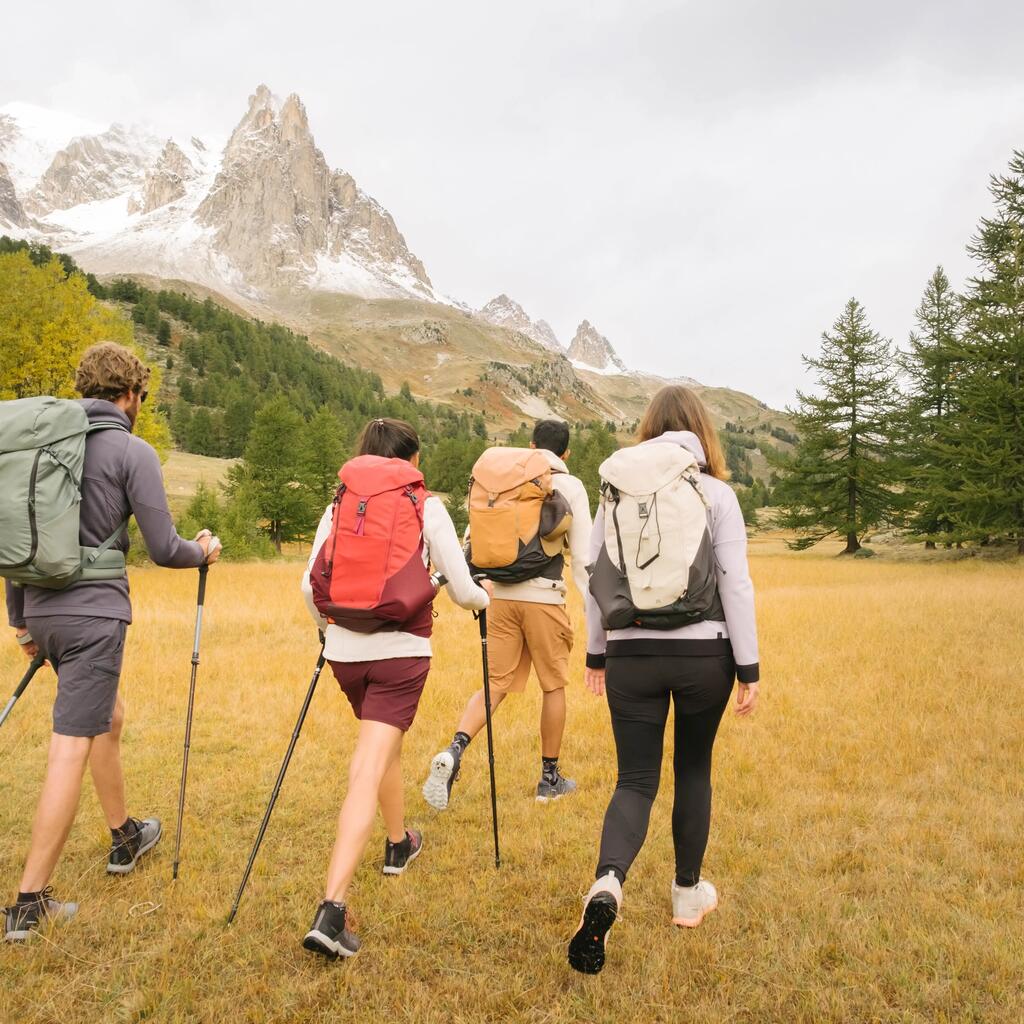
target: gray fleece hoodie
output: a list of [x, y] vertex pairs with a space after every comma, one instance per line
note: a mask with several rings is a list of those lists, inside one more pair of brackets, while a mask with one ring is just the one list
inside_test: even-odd
[[[90, 435], [86, 443], [80, 514], [80, 543], [86, 546], [99, 546], [129, 515], [134, 515], [151, 559], [158, 565], [175, 568], [199, 567], [205, 558], [200, 544], [180, 538], [170, 517], [158, 455], [143, 439], [119, 430], [103, 430]], [[81, 582], [60, 590], [5, 585], [9, 624], [17, 628], [23, 627], [27, 616], [86, 616], [132, 622], [128, 578], [113, 580]], [[81, 399], [90, 422], [114, 421], [131, 431], [131, 422], [125, 413], [112, 403], [98, 399]], [[126, 532], [114, 546], [127, 553], [129, 546]]]
[[[603, 667], [608, 643], [613, 642], [617, 650], [630, 653], [618, 644], [630, 643], [638, 652], [679, 653], [698, 653], [702, 648], [701, 641], [729, 640], [737, 666], [739, 682], [751, 683], [759, 680], [758, 646], [753, 587], [748, 568], [746, 530], [736, 494], [728, 484], [704, 473], [701, 478], [702, 488], [710, 506], [709, 519], [717, 570], [717, 588], [726, 621], [703, 621], [676, 630], [660, 631], [632, 628], [607, 632], [602, 628], [600, 612], [593, 597], [587, 596], [588, 649], [587, 665], [593, 668]], [[645, 444], [670, 443], [679, 445], [692, 452], [703, 469], [706, 465], [705, 453], [698, 437], [690, 431], [665, 433]], [[595, 563], [604, 541], [604, 509], [598, 509], [591, 537], [589, 565]]]

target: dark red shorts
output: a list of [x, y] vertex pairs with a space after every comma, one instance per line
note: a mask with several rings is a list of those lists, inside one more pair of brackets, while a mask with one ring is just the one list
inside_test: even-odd
[[412, 724], [430, 667], [431, 659], [427, 657], [410, 657], [348, 663], [331, 661], [330, 665], [339, 685], [351, 704], [357, 719], [377, 721], [393, 726], [405, 732]]

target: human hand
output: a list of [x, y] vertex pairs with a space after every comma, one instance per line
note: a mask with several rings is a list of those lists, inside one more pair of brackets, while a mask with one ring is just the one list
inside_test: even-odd
[[599, 697], [605, 695], [605, 668], [597, 669], [585, 668], [585, 685], [594, 695]]
[[205, 558], [205, 564], [210, 565], [214, 564], [219, 559], [222, 549], [222, 545], [218, 538], [214, 537], [209, 529], [204, 529], [199, 532], [194, 539], [200, 545], [203, 550]]
[[487, 593], [490, 599], [493, 599], [494, 595], [494, 586], [492, 581], [486, 577], [477, 581], [479, 585]]
[[[19, 645], [24, 653], [30, 660], [34, 658], [38, 655], [39, 651], [38, 645], [33, 641], [29, 641], [28, 643]], [[20, 627], [15, 630], [16, 637], [24, 637], [28, 636], [28, 631], [26, 627]]]
[[737, 700], [735, 709], [735, 713], [740, 716], [749, 716], [753, 711], [757, 703], [759, 692], [759, 683], [753, 683], [747, 684], [739, 683], [737, 690]]

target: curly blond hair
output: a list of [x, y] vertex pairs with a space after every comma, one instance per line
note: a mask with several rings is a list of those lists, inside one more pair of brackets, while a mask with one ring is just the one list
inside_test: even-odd
[[77, 369], [75, 379], [76, 390], [85, 398], [96, 398], [111, 401], [128, 392], [140, 392], [146, 389], [151, 372], [129, 349], [112, 342], [103, 342], [92, 346], [84, 353]]

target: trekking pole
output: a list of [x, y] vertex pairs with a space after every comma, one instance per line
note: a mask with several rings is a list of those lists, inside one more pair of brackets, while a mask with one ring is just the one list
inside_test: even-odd
[[20, 682], [0, 714], [0, 726], [5, 722], [15, 704], [27, 687], [34, 676], [45, 662], [45, 658], [41, 652], [34, 657]]
[[264, 837], [290, 761], [322, 670], [325, 663], [324, 637], [321, 632], [321, 649], [309, 687], [295, 726], [266, 810], [261, 823], [240, 884], [227, 920], [228, 925], [233, 922]]
[[191, 674], [187, 710], [181, 778], [180, 782], [174, 858], [172, 872], [173, 879], [177, 879], [178, 873], [186, 786], [197, 671], [199, 663], [199, 650], [206, 584], [209, 565], [205, 563], [199, 567], [199, 578], [193, 651], [191, 661]]
[[[486, 608], [477, 613], [481, 642], [483, 670], [483, 685], [485, 704], [485, 716], [488, 747], [492, 818], [496, 869], [501, 867], [500, 858], [495, 776], [491, 700], [488, 657], [487, 618]], [[477, 580], [484, 578], [478, 575]]]

